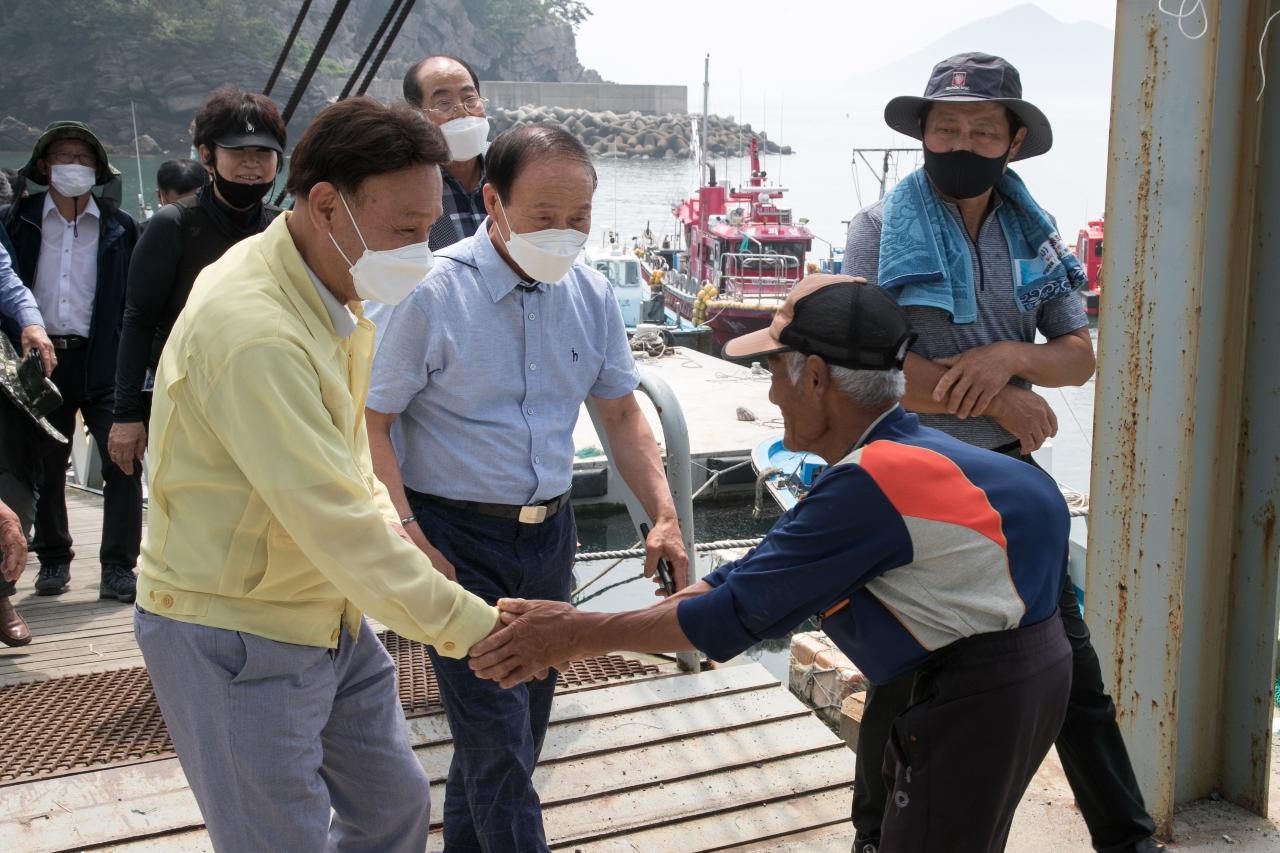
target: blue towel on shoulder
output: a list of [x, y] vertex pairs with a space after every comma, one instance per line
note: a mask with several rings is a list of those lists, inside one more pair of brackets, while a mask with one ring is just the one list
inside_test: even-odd
[[[954, 323], [965, 324], [976, 321], [976, 302], [968, 237], [930, 185], [923, 169], [918, 169], [896, 185], [884, 200], [878, 277], [880, 286], [896, 291], [898, 304], [940, 308], [951, 314]], [[1012, 258], [1015, 301], [1021, 311], [1033, 310], [1047, 300], [1070, 294], [1086, 284], [1086, 275], [1076, 256], [1068, 250], [1047, 213], [1033, 200], [1021, 178], [1008, 169], [995, 187], [1004, 201], [996, 211]]]

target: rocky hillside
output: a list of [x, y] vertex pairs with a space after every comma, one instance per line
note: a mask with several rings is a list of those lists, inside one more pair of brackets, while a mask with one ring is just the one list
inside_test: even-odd
[[[261, 91], [301, 4], [298, 0], [0, 0], [0, 47], [6, 59], [0, 87], [0, 150], [20, 151], [31, 147], [34, 130], [55, 119], [73, 118], [88, 121], [111, 148], [132, 150], [131, 100], [136, 104], [139, 132], [150, 136], [149, 149], [185, 153], [190, 144], [187, 129], [195, 110], [211, 90], [226, 82]], [[447, 52], [472, 62], [482, 78], [568, 82], [600, 80], [578, 62], [572, 20], [586, 10], [574, 0], [418, 0], [378, 75], [399, 77], [412, 62], [428, 53]], [[349, 75], [390, 5], [390, 0], [352, 0], [319, 71], [331, 78]], [[333, 7], [335, 0], [315, 0], [273, 97], [283, 106]], [[294, 139], [311, 116], [335, 93], [313, 84], [289, 127]]]
[[[685, 115], [646, 115], [636, 112], [618, 114], [611, 111], [595, 112], [579, 109], [527, 106], [512, 110], [497, 108], [488, 111], [494, 135], [517, 125], [536, 123], [558, 123], [572, 133], [596, 156], [603, 157], [646, 159], [681, 159], [693, 156], [693, 135], [701, 116]], [[762, 133], [756, 133], [750, 125], [739, 125], [731, 118], [711, 115], [708, 122], [707, 149], [711, 157], [744, 156], [750, 137], [756, 136], [763, 152], [771, 154], [792, 154], [791, 146], [780, 146]]]

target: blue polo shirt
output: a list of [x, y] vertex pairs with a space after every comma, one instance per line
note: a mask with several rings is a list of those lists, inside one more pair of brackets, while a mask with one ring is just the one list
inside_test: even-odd
[[518, 505], [551, 499], [569, 490], [572, 480], [573, 432], [581, 405], [589, 396], [613, 399], [632, 392], [638, 386], [638, 375], [614, 292], [603, 275], [577, 262], [560, 281], [527, 290], [489, 241], [487, 219], [474, 235], [436, 253], [436, 264], [424, 282], [392, 310], [378, 312], [375, 322], [381, 327], [367, 404], [373, 410], [398, 416], [391, 433], [404, 482], [412, 490], [459, 500]]
[[807, 617], [818, 615], [823, 630], [875, 685], [911, 671], [935, 651], [964, 637], [1033, 625], [1055, 615], [1067, 559], [1069, 512], [1054, 480], [1041, 470], [1014, 458], [977, 448], [920, 424], [917, 417], [898, 406], [872, 428], [860, 446], [821, 475], [808, 495], [780, 518], [759, 546], [740, 560], [723, 565], [704, 579], [715, 588], [676, 606], [681, 629], [697, 648], [718, 661], [730, 659], [762, 639], [781, 637]]

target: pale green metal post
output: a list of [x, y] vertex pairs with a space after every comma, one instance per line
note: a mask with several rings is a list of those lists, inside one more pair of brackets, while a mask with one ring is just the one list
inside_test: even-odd
[[[1279, 70], [1274, 47], [1267, 52], [1273, 80], [1260, 103], [1257, 49], [1268, 5], [1264, 0], [1227, 0], [1204, 4], [1208, 27], [1201, 39], [1191, 39], [1151, 0], [1120, 0], [1117, 16], [1095, 426], [1086, 613], [1149, 808], [1163, 830], [1171, 829], [1173, 805], [1217, 791], [1247, 808], [1266, 814], [1279, 575], [1275, 520], [1280, 480], [1280, 250], [1272, 239], [1280, 205], [1276, 166], [1259, 160], [1280, 150]], [[1186, 20], [1183, 27], [1194, 36], [1200, 20]]]

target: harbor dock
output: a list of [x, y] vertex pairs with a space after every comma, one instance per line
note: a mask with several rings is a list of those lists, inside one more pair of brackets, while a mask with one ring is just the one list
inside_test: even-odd
[[[781, 413], [768, 399], [771, 376], [763, 364], [758, 369], [730, 362], [684, 347], [675, 347], [659, 357], [640, 356], [637, 362], [641, 370], [653, 373], [668, 384], [680, 404], [687, 424], [693, 487], [697, 491], [714, 475], [715, 483], [706, 490], [708, 495], [752, 491], [756, 478], [749, 465], [751, 450], [761, 441], [783, 429]], [[574, 432], [575, 451], [573, 499], [577, 506], [622, 504], [602, 446], [584, 405]], [[646, 396], [636, 395], [664, 454], [666, 447], [657, 411]]]
[[[563, 677], [541, 761], [533, 777], [544, 802], [547, 837], [553, 849], [593, 851], [650, 850], [848, 850], [848, 808], [854, 760], [842, 741], [760, 665], [729, 666], [697, 674], [682, 673], [664, 657], [613, 656], [576, 663]], [[5, 853], [87, 850], [158, 851], [212, 851], [195, 801], [167, 739], [131, 629], [133, 607], [97, 600], [96, 566], [91, 557], [73, 563], [71, 589], [58, 598], [35, 598], [30, 585], [36, 569], [33, 557], [14, 597], [36, 636], [29, 647], [0, 649], [0, 730], [7, 732], [0, 755], [0, 837]], [[411, 741], [432, 782], [433, 851], [442, 848], [438, 832], [452, 742], [422, 647], [391, 634], [383, 638], [400, 670], [400, 693]], [[73, 534], [81, 554], [96, 554], [102, 514], [98, 496], [70, 487], [67, 496]]]

